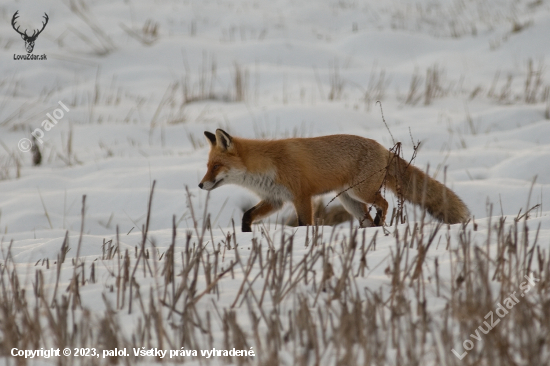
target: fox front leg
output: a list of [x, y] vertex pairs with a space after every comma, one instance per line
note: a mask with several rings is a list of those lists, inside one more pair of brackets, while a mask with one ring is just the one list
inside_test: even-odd
[[242, 232], [252, 232], [251, 224], [255, 221], [259, 220], [268, 216], [275, 211], [279, 209], [283, 206], [283, 202], [270, 202], [262, 200], [256, 205], [244, 213], [242, 220]]
[[299, 198], [293, 201], [298, 218], [298, 226], [302, 226], [313, 225], [313, 211], [311, 197], [309, 196]]

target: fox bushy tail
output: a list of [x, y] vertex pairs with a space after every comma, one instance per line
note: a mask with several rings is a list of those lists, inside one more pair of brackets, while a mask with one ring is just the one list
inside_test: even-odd
[[464, 203], [453, 191], [396, 155], [392, 154], [388, 175], [388, 187], [394, 191], [397, 195], [402, 195], [406, 201], [422, 206], [435, 218], [445, 223], [452, 224], [459, 223], [467, 221], [470, 215], [468, 208]]

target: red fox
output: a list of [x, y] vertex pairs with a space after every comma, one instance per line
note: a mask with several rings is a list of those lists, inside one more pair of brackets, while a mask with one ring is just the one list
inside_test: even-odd
[[[242, 232], [251, 232], [251, 223], [266, 217], [282, 207], [285, 201], [294, 203], [300, 226], [313, 224], [312, 197], [329, 192], [342, 192], [338, 197], [346, 210], [359, 220], [361, 227], [384, 225], [388, 204], [381, 193], [384, 186], [415, 204], [423, 205], [430, 214], [440, 221], [451, 224], [468, 221], [469, 209], [455, 193], [396, 155], [374, 140], [352, 135], [334, 135], [310, 138], [293, 138], [277, 140], [258, 140], [233, 137], [219, 128], [215, 133], [203, 132], [211, 145], [206, 173], [199, 185], [200, 189], [211, 190], [226, 184], [235, 184], [248, 188], [262, 198], [259, 203], [244, 213], [242, 221]], [[369, 203], [378, 210], [374, 220], [369, 213]]]

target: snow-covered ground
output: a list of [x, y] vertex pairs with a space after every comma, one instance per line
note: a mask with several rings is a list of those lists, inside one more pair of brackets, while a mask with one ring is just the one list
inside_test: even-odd
[[[513, 287], [527, 269], [548, 279], [547, 254], [550, 249], [550, 86], [546, 63], [549, 58], [550, 3], [543, 1], [472, 0], [366, 1], [178, 1], [26, 0], [1, 2], [0, 71], [0, 221], [3, 283], [12, 283], [14, 269], [33, 309], [39, 282], [49, 303], [66, 297], [74, 310], [69, 322], [92, 324], [89, 339], [69, 326], [74, 338], [55, 337], [44, 302], [39, 307], [40, 337], [27, 343], [0, 319], [1, 363], [15, 364], [22, 359], [10, 355], [8, 350], [58, 347], [61, 338], [66, 345], [111, 350], [114, 344], [95, 333], [103, 333], [107, 316], [121, 329], [113, 339], [127, 347], [177, 349], [230, 349], [239, 344], [254, 347], [256, 358], [186, 357], [188, 364], [249, 362], [253, 364], [368, 364], [373, 348], [370, 340], [359, 339], [350, 360], [332, 322], [342, 325], [344, 304], [354, 301], [340, 296], [338, 280], [347, 274], [346, 259], [354, 246], [349, 224], [321, 228], [318, 239], [310, 228], [280, 227], [281, 217], [293, 214], [290, 206], [248, 233], [240, 233], [241, 214], [259, 199], [240, 187], [226, 186], [207, 194], [196, 186], [205, 172], [208, 147], [202, 132], [222, 128], [234, 135], [251, 138], [305, 137], [344, 133], [373, 138], [389, 148], [400, 141], [407, 161], [413, 154], [413, 146], [421, 142], [413, 163], [453, 189], [468, 206], [474, 219], [466, 226], [439, 227], [429, 219], [419, 232], [421, 212], [407, 205], [408, 223], [389, 227], [358, 230], [358, 244], [375, 242], [376, 250], [349, 258], [354, 275], [366, 264], [366, 272], [343, 285], [366, 311], [373, 306], [381, 312], [377, 321], [395, 319], [396, 253], [412, 240], [403, 269], [422, 257], [420, 278], [402, 269], [411, 308], [406, 313], [421, 317], [414, 301], [421, 301], [412, 286], [427, 286], [421, 298], [429, 315], [427, 339], [417, 341], [408, 357], [427, 364], [491, 363], [484, 341], [460, 361], [447, 345], [463, 353], [462, 341], [482, 323], [485, 313], [465, 319], [455, 316], [450, 328], [456, 339], [437, 341], [438, 329], [445, 328], [445, 310], [460, 294], [459, 278], [473, 276], [465, 264], [477, 245], [487, 250], [494, 297]], [[284, 299], [271, 284], [260, 307], [255, 296], [264, 298], [266, 259], [278, 253], [283, 270], [302, 263], [317, 283], [301, 279], [300, 271], [282, 277]], [[398, 365], [408, 344], [391, 330], [378, 332], [379, 352], [371, 362]], [[46, 12], [50, 21], [35, 42], [34, 55], [47, 54], [47, 60], [14, 60], [25, 53], [24, 42], [10, 25], [16, 10], [21, 30], [38, 28]], [[504, 281], [498, 274], [504, 246], [513, 242], [540, 256], [525, 261], [506, 259], [506, 265], [517, 264], [517, 278]], [[310, 345], [293, 331], [302, 325], [290, 324], [305, 303], [320, 344]], [[164, 268], [172, 239], [173, 217], [178, 228], [174, 250], [176, 280], [165, 285]], [[126, 302], [121, 304], [120, 272], [124, 267], [124, 250], [129, 250], [129, 269], [138, 268], [134, 285], [125, 282]], [[41, 138], [42, 164], [33, 167], [31, 152], [20, 151], [33, 131]], [[195, 270], [196, 292], [185, 291], [176, 305], [171, 283], [187, 283], [186, 267]], [[105, 363], [111, 359], [37, 358], [30, 364]], [[162, 336], [142, 333], [156, 313], [166, 326]], [[69, 249], [57, 280], [56, 263], [67, 231]], [[548, 287], [541, 287], [538, 298], [529, 300], [533, 308], [550, 300]], [[115, 257], [105, 256], [104, 243], [116, 244], [118, 226], [120, 247]], [[436, 230], [435, 238], [424, 262], [418, 243], [427, 244], [430, 232]], [[521, 353], [518, 340], [511, 355], [521, 364], [534, 360]], [[3, 288], [2, 301], [11, 305], [18, 287]], [[191, 317], [171, 312], [190, 302], [196, 311]], [[138, 255], [147, 221], [147, 262]], [[49, 115], [61, 116], [48, 132], [42, 124]], [[267, 332], [280, 331], [283, 344], [273, 345]], [[502, 233], [515, 233], [508, 242], [494, 227], [503, 216]], [[153, 358], [128, 356], [122, 362], [151, 362]], [[547, 336], [538, 353], [550, 358]], [[6, 308], [23, 330], [23, 316]], [[76, 274], [82, 283], [79, 291], [69, 285]], [[155, 185], [149, 219], [146, 210], [154, 181]], [[216, 283], [212, 280], [233, 264], [238, 263]], [[199, 264], [189, 265], [184, 256], [195, 255]], [[211, 228], [200, 238], [208, 214]], [[130, 286], [133, 290], [133, 313], [129, 315]], [[390, 215], [397, 200], [389, 192]], [[417, 332], [402, 325], [403, 337]], [[85, 194], [85, 215], [82, 229], [82, 201]], [[472, 252], [461, 253], [468, 241]], [[185, 253], [187, 232], [191, 249]], [[434, 276], [439, 270], [437, 292]]]

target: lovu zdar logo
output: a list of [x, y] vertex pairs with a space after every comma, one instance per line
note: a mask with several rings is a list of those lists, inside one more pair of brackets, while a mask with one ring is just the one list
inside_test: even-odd
[[12, 18], [12, 25], [15, 31], [20, 34], [22, 38], [25, 42], [25, 47], [28, 54], [32, 53], [34, 48], [35, 42], [38, 36], [43, 31], [47, 24], [49, 19], [48, 15], [45, 13], [44, 17], [46, 22], [42, 22], [42, 29], [38, 30], [34, 30], [32, 35], [27, 35], [27, 29], [23, 32], [19, 31], [19, 26], [16, 27], [16, 20], [19, 16], [18, 15], [18, 11], [16, 11]]

